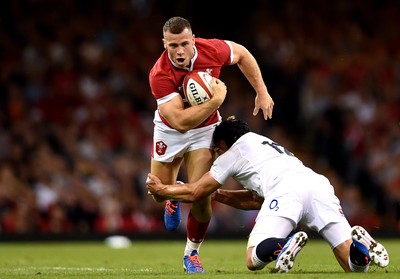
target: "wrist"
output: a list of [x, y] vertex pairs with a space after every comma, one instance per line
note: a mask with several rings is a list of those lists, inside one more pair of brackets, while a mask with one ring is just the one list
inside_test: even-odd
[[214, 200], [214, 199], [217, 200], [217, 196], [219, 193], [219, 189], [215, 190], [211, 196], [211, 199]]

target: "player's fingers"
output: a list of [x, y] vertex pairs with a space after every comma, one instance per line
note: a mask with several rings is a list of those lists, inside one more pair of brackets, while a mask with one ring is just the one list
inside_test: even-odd
[[264, 120], [268, 120], [269, 118], [269, 112], [268, 114], [267, 110], [263, 110]]
[[268, 115], [269, 119], [272, 119], [273, 108], [273, 104], [269, 107], [268, 111]]
[[257, 106], [256, 106], [253, 111], [253, 116], [256, 116], [258, 113], [260, 108]]

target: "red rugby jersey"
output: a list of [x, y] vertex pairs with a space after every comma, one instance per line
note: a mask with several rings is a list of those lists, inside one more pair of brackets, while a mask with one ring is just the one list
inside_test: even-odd
[[[219, 78], [222, 66], [231, 65], [232, 57], [232, 48], [226, 41], [218, 39], [211, 39], [195, 38], [195, 54], [191, 62], [190, 68], [186, 69], [182, 69], [175, 67], [168, 57], [168, 53], [167, 50], [164, 51], [154, 65], [149, 74], [149, 82], [152, 93], [158, 104], [162, 98], [166, 97], [171, 94], [176, 93], [180, 94], [184, 100], [185, 106], [189, 106], [183, 94], [183, 80], [188, 71], [198, 70], [207, 72], [214, 77]], [[206, 126], [217, 122], [219, 113], [216, 110], [211, 116], [198, 126], [196, 128]], [[161, 118], [164, 123], [170, 126], [162, 116]]]

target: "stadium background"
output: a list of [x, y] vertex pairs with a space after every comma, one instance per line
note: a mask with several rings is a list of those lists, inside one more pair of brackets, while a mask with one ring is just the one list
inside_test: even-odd
[[[227, 83], [229, 94], [220, 111], [224, 117], [234, 114], [248, 121], [254, 131], [263, 133], [285, 145], [309, 166], [329, 177], [351, 224], [360, 224], [375, 234], [399, 236], [400, 228], [400, 32], [397, 24], [400, 7], [399, 1], [341, 0], [328, 2], [315, 0], [285, 1], [247, 1], [246, 5], [220, 1], [159, 1], [153, 0], [83, 1], [20, 0], [0, 2], [0, 239], [37, 238], [93, 237], [106, 234], [124, 234], [132, 236], [172, 237], [164, 229], [162, 219], [163, 207], [146, 196], [144, 181], [149, 168], [149, 157], [152, 140], [152, 118], [156, 106], [148, 86], [148, 71], [162, 51], [162, 25], [170, 16], [179, 15], [190, 19], [195, 36], [233, 40], [246, 46], [258, 61], [275, 106], [272, 120], [264, 121], [261, 114], [253, 118], [254, 92], [236, 67], [224, 68], [221, 78]], [[251, 227], [256, 211], [244, 212], [214, 203], [214, 214], [209, 235], [226, 237], [245, 234]], [[225, 187], [234, 188], [239, 186], [231, 180]], [[184, 221], [179, 231], [184, 232]]]

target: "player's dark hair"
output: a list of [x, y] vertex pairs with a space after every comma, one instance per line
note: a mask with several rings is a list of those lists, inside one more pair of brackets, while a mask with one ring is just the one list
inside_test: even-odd
[[183, 32], [186, 28], [190, 31], [192, 31], [190, 22], [186, 19], [181, 17], [176, 17], [178, 16], [170, 18], [166, 21], [163, 27], [163, 36], [167, 31], [173, 34], [179, 34]]
[[246, 122], [235, 118], [235, 116], [231, 116], [224, 120], [215, 128], [213, 135], [213, 144], [218, 145], [222, 141], [226, 142], [228, 149], [243, 135], [251, 131], [247, 123]]

